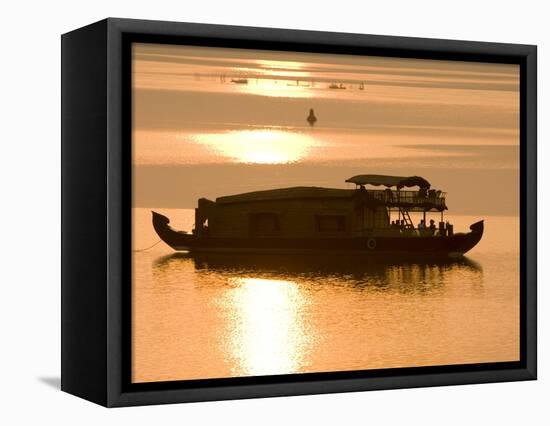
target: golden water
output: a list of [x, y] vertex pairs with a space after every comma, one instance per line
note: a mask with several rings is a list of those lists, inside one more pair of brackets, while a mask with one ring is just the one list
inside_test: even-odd
[[[142, 382], [401, 367], [509, 361], [519, 359], [519, 294], [518, 217], [486, 216], [486, 232], [481, 242], [465, 259], [445, 262], [406, 262], [389, 259], [262, 256], [195, 256], [175, 252], [161, 242], [150, 250], [133, 253], [132, 377], [134, 382]], [[134, 213], [134, 249], [144, 248], [159, 240], [151, 226], [150, 210], [135, 208]], [[175, 228], [190, 230], [193, 223], [193, 210], [160, 209], [170, 217]], [[451, 216], [456, 229], [466, 231], [468, 225], [480, 217]]]

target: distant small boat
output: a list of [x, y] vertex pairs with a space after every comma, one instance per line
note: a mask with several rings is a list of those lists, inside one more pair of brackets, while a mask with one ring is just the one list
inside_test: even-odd
[[364, 90], [364, 83], [362, 83], [364, 82], [360, 83], [359, 88], [359, 90]]
[[335, 83], [333, 83], [329, 85], [330, 90], [331, 89], [337, 89], [344, 90], [346, 89], [346, 85], [345, 87], [341, 82], [339, 85]]
[[311, 85], [306, 83], [307, 84], [303, 84], [299, 82], [295, 82], [297, 83], [287, 83], [287, 86], [292, 87], [311, 87]]
[[240, 78], [242, 79], [231, 79], [231, 82], [235, 84], [248, 84], [248, 79], [244, 78]]

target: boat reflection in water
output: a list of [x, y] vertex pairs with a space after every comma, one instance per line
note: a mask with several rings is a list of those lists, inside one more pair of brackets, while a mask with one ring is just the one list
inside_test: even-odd
[[241, 277], [284, 279], [290, 279], [301, 283], [306, 286], [314, 284], [324, 285], [328, 284], [351, 285], [359, 289], [382, 289], [386, 288], [406, 292], [427, 291], [442, 285], [449, 280], [449, 276], [458, 273], [467, 274], [480, 284], [482, 280], [482, 266], [466, 257], [454, 258], [437, 258], [429, 260], [422, 258], [400, 257], [396, 256], [390, 259], [380, 257], [311, 255], [255, 255], [247, 254], [183, 253], [179, 252], [162, 257], [156, 261], [155, 270], [157, 274], [174, 273], [184, 263], [191, 263], [197, 273], [209, 274], [215, 273], [228, 278]]

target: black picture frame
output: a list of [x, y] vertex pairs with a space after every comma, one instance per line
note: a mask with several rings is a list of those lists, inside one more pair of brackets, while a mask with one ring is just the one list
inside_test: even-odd
[[[358, 391], [537, 379], [537, 302], [536, 158], [537, 106], [537, 48], [531, 45], [491, 43], [229, 26], [109, 18], [62, 35], [62, 380], [61, 389], [106, 407]], [[131, 116], [130, 47], [132, 42], [141, 42], [310, 52], [507, 63], [520, 64], [520, 249], [520, 361], [512, 362], [271, 376], [130, 384], [131, 232]]]

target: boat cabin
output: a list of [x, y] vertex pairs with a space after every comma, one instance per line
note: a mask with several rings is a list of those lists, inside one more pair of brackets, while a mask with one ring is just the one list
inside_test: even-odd
[[[251, 237], [290, 238], [372, 236], [389, 236], [403, 233], [405, 229], [415, 229], [408, 213], [414, 211], [421, 212], [436, 211], [442, 212], [447, 209], [443, 192], [430, 189], [430, 184], [420, 176], [404, 177], [373, 175], [358, 175], [345, 181], [356, 185], [355, 189], [347, 189], [312, 187], [295, 187], [251, 192], [235, 195], [220, 197], [213, 201], [203, 198], [199, 199], [198, 206], [195, 210], [195, 235], [225, 238]], [[399, 229], [391, 226], [392, 218], [405, 221], [405, 228]], [[366, 189], [370, 186], [383, 186], [384, 189]], [[403, 188], [417, 186], [418, 190], [403, 190]]]

